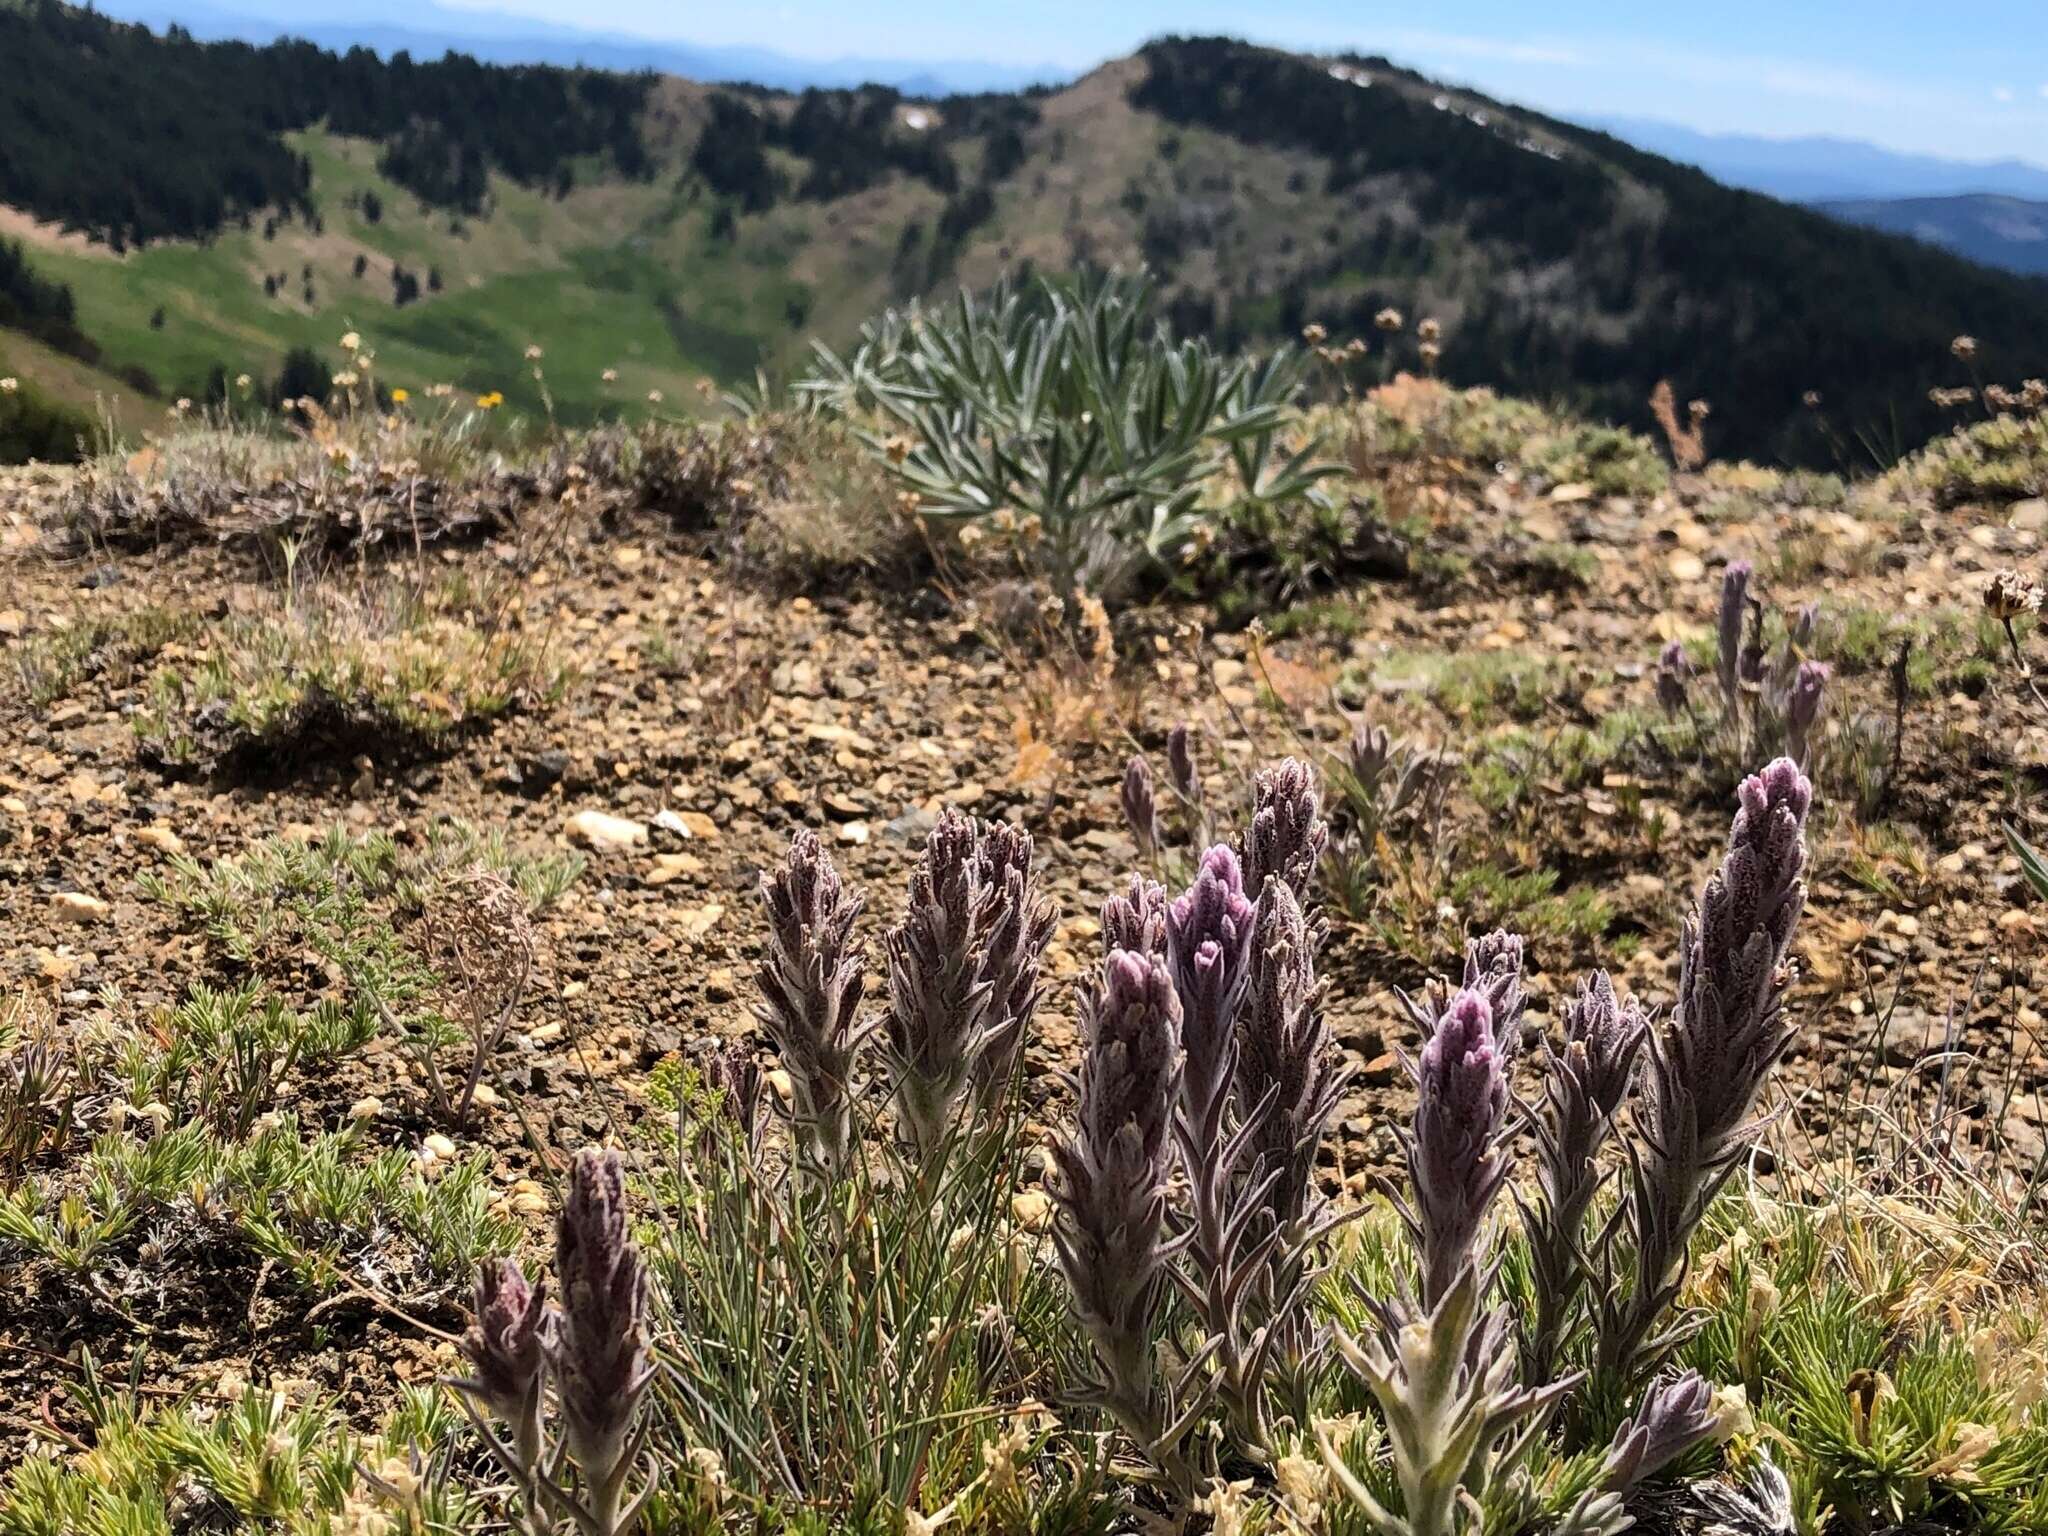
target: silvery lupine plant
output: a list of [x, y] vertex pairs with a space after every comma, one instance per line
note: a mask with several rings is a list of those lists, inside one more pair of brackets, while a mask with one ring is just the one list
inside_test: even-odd
[[983, 882], [993, 894], [985, 928], [976, 946], [989, 993], [985, 1027], [972, 1070], [977, 1100], [986, 1111], [998, 1111], [1014, 1085], [1031, 1024], [1041, 997], [1040, 980], [1045, 954], [1059, 921], [1056, 906], [1040, 893], [1033, 868], [1033, 844], [1028, 832], [1004, 823], [981, 823], [977, 857]]
[[1537, 1146], [1537, 1186], [1533, 1202], [1515, 1195], [1528, 1239], [1535, 1303], [1534, 1312], [1523, 1332], [1524, 1379], [1546, 1381], [1555, 1373], [1583, 1322], [1584, 1287], [1589, 1276], [1586, 1224], [1604, 1177], [1599, 1168], [1600, 1154], [1611, 1139], [1650, 1026], [1644, 1011], [1634, 999], [1621, 1000], [1605, 971], [1588, 975], [1564, 1010], [1564, 1045], [1560, 1050], [1545, 1039], [1540, 1103], [1526, 1119]]
[[812, 1179], [827, 1186], [841, 1176], [851, 1151], [858, 1052], [877, 1024], [861, 1025], [858, 1016], [865, 985], [862, 951], [852, 935], [862, 899], [843, 889], [839, 875], [814, 832], [798, 830], [780, 866], [762, 877], [762, 895], [768, 913], [767, 942], [757, 977], [761, 998], [755, 1014], [779, 1053], [791, 1085], [786, 1113], [797, 1164]]
[[1129, 760], [1120, 786], [1120, 797], [1123, 813], [1141, 854], [1149, 862], [1157, 861], [1162, 846], [1163, 838], [1152, 771], [1148, 760], [1141, 754], [1133, 754]]
[[988, 1030], [994, 981], [985, 972], [982, 947], [999, 893], [987, 881], [979, 856], [980, 828], [973, 818], [949, 807], [933, 827], [912, 878], [904, 918], [886, 935], [888, 1004], [880, 1036], [892, 1077], [900, 1133], [921, 1158], [932, 1159], [949, 1139], [960, 1103], [967, 1091]]
[[1191, 1305], [1202, 1321], [1217, 1368], [1217, 1388], [1248, 1445], [1264, 1441], [1259, 1381], [1264, 1339], [1247, 1337], [1243, 1307], [1247, 1291], [1278, 1236], [1248, 1232], [1263, 1194], [1263, 1182], [1246, 1192], [1236, 1174], [1264, 1105], [1236, 1106], [1241, 1003], [1248, 985], [1255, 907], [1246, 896], [1237, 854], [1221, 844], [1205, 853], [1194, 884], [1167, 909], [1167, 960], [1179, 999], [1184, 1060], [1176, 1131], [1189, 1187], [1188, 1271], [1179, 1277]]
[[1812, 787], [1795, 763], [1782, 757], [1742, 783], [1726, 855], [1682, 928], [1678, 1002], [1667, 1024], [1650, 1033], [1645, 1089], [1638, 1112], [1641, 1134], [1625, 1205], [1633, 1286], [1610, 1284], [1597, 1288], [1598, 1369], [1603, 1378], [1622, 1387], [1650, 1377], [1685, 1331], [1684, 1326], [1657, 1331], [1683, 1285], [1689, 1241], [1708, 1207], [1759, 1133], [1754, 1110], [1767, 1078], [1794, 1038], [1783, 1004], [1792, 977], [1789, 950], [1805, 898], [1806, 823]]
[[[1172, 1254], [1168, 1223], [1168, 1187], [1172, 1163], [1170, 1128], [1182, 1070], [1179, 998], [1162, 954], [1112, 947], [1096, 984], [1083, 990], [1079, 1008], [1083, 1053], [1078, 1081], [1078, 1117], [1071, 1136], [1053, 1145], [1058, 1211], [1053, 1242], [1077, 1318], [1089, 1338], [1101, 1403], [1140, 1446], [1161, 1457], [1171, 1456], [1170, 1395], [1159, 1376], [1157, 1350]], [[1105, 934], [1124, 928], [1121, 915], [1104, 910]], [[1157, 886], [1137, 890], [1140, 904], [1160, 895]]]

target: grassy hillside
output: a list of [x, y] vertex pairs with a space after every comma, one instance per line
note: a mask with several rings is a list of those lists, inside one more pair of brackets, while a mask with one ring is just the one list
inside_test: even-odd
[[24, 392], [32, 388], [37, 396], [80, 417], [96, 421], [104, 411], [120, 433], [132, 437], [159, 421], [162, 408], [124, 380], [19, 331], [0, 327], [0, 377], [30, 382], [19, 386]]
[[[316, 118], [257, 99], [222, 120], [270, 146], [260, 154], [216, 123], [196, 164], [288, 164], [288, 187], [148, 213], [157, 224], [198, 221], [196, 238], [135, 240], [97, 226], [62, 185], [15, 176], [5, 228], [24, 237], [39, 276], [70, 288], [78, 324], [110, 372], [144, 371], [159, 398], [203, 397], [210, 377], [273, 376], [292, 349], [310, 347], [337, 369], [345, 330], [373, 337], [387, 384], [502, 391], [523, 412], [547, 408], [524, 353], [543, 348], [546, 401], [568, 422], [695, 401], [694, 384], [795, 367], [815, 334], [837, 344], [884, 305], [990, 283], [1022, 266], [1150, 265], [1174, 321], [1227, 347], [1292, 336], [1311, 320], [1373, 345], [1363, 376], [1417, 363], [1412, 340], [1384, 343], [1373, 321], [1387, 307], [1441, 323], [1441, 372], [1648, 428], [1653, 385], [1711, 401], [1710, 451], [1834, 467], [1845, 451], [1882, 459], [1948, 425], [1927, 391], [1966, 382], [1947, 349], [1956, 334], [1979, 336], [1982, 377], [2011, 382], [2048, 373], [2048, 287], [1744, 192], [1606, 137], [1435, 84], [1378, 59], [1316, 60], [1217, 39], [1166, 40], [1052, 94], [911, 102], [890, 91], [779, 93], [640, 80], [632, 144], [614, 144], [617, 85], [559, 72], [514, 78], [457, 60], [394, 78], [372, 57], [284, 48], [273, 61], [318, 92], [354, 78], [377, 105]], [[550, 161], [525, 123], [502, 150], [452, 133], [467, 87], [489, 121], [558, 95], [572, 131]], [[165, 41], [168, 63], [232, 93], [248, 76], [250, 51]], [[130, 67], [150, 35], [41, 1], [3, 13], [67, 34], [104, 28]], [[118, 64], [74, 48], [62, 69], [90, 84]], [[419, 115], [406, 120], [384, 98], [402, 84], [418, 92]]]

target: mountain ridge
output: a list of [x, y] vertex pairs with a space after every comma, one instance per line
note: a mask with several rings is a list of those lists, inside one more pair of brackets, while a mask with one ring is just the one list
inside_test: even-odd
[[[914, 101], [895, 90], [785, 92], [635, 76], [195, 43], [31, 0], [8, 36], [36, 65], [0, 107], [0, 130], [27, 147], [0, 202], [122, 235], [126, 250], [26, 234], [37, 271], [75, 291], [77, 322], [115, 367], [146, 370], [162, 391], [201, 397], [241, 371], [267, 375], [300, 352], [299, 378], [338, 365], [332, 342], [345, 328], [376, 335], [392, 383], [449, 383], [577, 421], [647, 397], [684, 398], [692, 381], [797, 365], [814, 333], [839, 342], [881, 307], [985, 285], [1016, 269], [1149, 264], [1177, 327], [1228, 348], [1290, 340], [1311, 321], [1375, 347], [1363, 381], [1397, 364], [1375, 327], [1383, 309], [1440, 322], [1443, 373], [1648, 428], [1655, 383], [1713, 402], [1712, 433], [1722, 452], [1829, 465], [1850, 433], [1913, 441], [1942, 426], [1927, 390], [1955, 382], [1949, 339], [1978, 334], [1987, 377], [2048, 375], [2048, 286], [1978, 268], [1940, 251], [1736, 189], [1607, 134], [1437, 82], [1373, 56], [1310, 57], [1219, 38], [1164, 38], [1055, 91]], [[66, 118], [96, 99], [167, 117], [188, 137], [170, 182], [152, 136], [93, 139]], [[534, 131], [569, 109], [584, 114], [576, 153]], [[547, 354], [546, 395], [519, 359], [528, 345]]]

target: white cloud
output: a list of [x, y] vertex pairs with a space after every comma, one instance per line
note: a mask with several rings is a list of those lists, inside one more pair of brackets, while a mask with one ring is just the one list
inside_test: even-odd
[[1433, 52], [1445, 55], [1521, 63], [1575, 66], [1588, 62], [1584, 55], [1571, 47], [1547, 43], [1522, 42], [1488, 37], [1400, 27], [1378, 35], [1392, 45], [1394, 51]]
[[2044, 82], [2039, 88], [2039, 95], [2045, 99], [2048, 99], [2048, 82]]
[[2010, 87], [2001, 85], [1992, 88], [1991, 94], [1995, 102], [2007, 104], [2014, 102], [2016, 92]]

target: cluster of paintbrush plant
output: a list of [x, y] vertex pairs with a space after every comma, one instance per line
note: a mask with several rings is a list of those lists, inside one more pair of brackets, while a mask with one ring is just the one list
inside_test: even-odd
[[[1501, 931], [1471, 941], [1458, 982], [1435, 981], [1404, 1001], [1415, 1029], [1403, 1225], [1377, 1288], [1334, 1268], [1352, 1214], [1323, 1195], [1317, 1169], [1346, 1078], [1325, 1017], [1319, 877], [1329, 837], [1312, 771], [1290, 760], [1260, 773], [1240, 841], [1211, 847], [1181, 893], [1136, 876], [1100, 910], [1101, 955], [1079, 986], [1080, 1062], [1048, 1149], [1049, 1241], [1009, 1247], [995, 1263], [1019, 1298], [1038, 1275], [1057, 1345], [1023, 1374], [1067, 1420], [1111, 1430], [1120, 1465], [1164, 1507], [1215, 1509], [1249, 1478], [1352, 1503], [1366, 1529], [1399, 1534], [1622, 1531], [1640, 1494], [1699, 1447], [1728, 1438], [1742, 1408], [1673, 1362], [1690, 1329], [1679, 1299], [1694, 1231], [1758, 1134], [1759, 1094], [1788, 1045], [1789, 950], [1803, 903], [1809, 781], [1782, 758], [1742, 783], [1727, 852], [1684, 922], [1678, 999], [1656, 1018], [1596, 973], [1555, 1006], [1556, 1034], [1524, 1051], [1524, 943]], [[1003, 1246], [1002, 1228], [962, 1229], [943, 1189], [1025, 1176], [1031, 1143], [1020, 1083], [1056, 913], [1040, 892], [1027, 835], [949, 811], [931, 833], [871, 1001], [856, 897], [807, 831], [763, 879], [768, 935], [757, 1013], [783, 1075], [768, 1092], [750, 1050], [717, 1063], [709, 1117], [724, 1122], [773, 1258], [750, 1259], [760, 1317], [790, 1317], [773, 1298], [823, 1272], [884, 1292], [917, 1251], [883, 1252], [881, 1208], [924, 1212], [945, 1258], [915, 1293], [942, 1292], [977, 1241]], [[797, 1324], [756, 1326], [744, 1350], [703, 1347], [707, 1329], [732, 1337], [735, 1312], [681, 1267], [671, 1291], [635, 1245], [618, 1156], [586, 1152], [576, 1162], [560, 1231], [554, 1306], [509, 1263], [482, 1277], [465, 1391], [532, 1524], [618, 1536], [664, 1477], [724, 1477], [734, 1454], [754, 1460], [756, 1481], [816, 1496], [808, 1476], [764, 1418], [817, 1351]], [[975, 1316], [907, 1315], [871, 1369], [916, 1382], [918, 1354], [967, 1342], [918, 1414], [937, 1419], [957, 1373], [1019, 1350], [1016, 1330], [988, 1304]], [[647, 1181], [650, 1205], [719, 1183], [690, 1161], [717, 1160], [679, 1118], [672, 1169]], [[906, 1496], [935, 1453], [924, 1440], [909, 1484], [879, 1451], [867, 1475]], [[650, 1435], [684, 1448], [745, 1424], [725, 1450], [642, 1454]], [[790, 1421], [867, 1389], [839, 1368], [829, 1389]], [[702, 1206], [663, 1219], [704, 1232], [721, 1220]], [[1533, 1176], [1517, 1179], [1510, 1147], [1526, 1132]], [[1022, 1438], [982, 1453], [1010, 1471]], [[674, 1243], [658, 1220], [642, 1231], [651, 1252]], [[691, 1422], [681, 1433], [644, 1423], [672, 1411]]]

